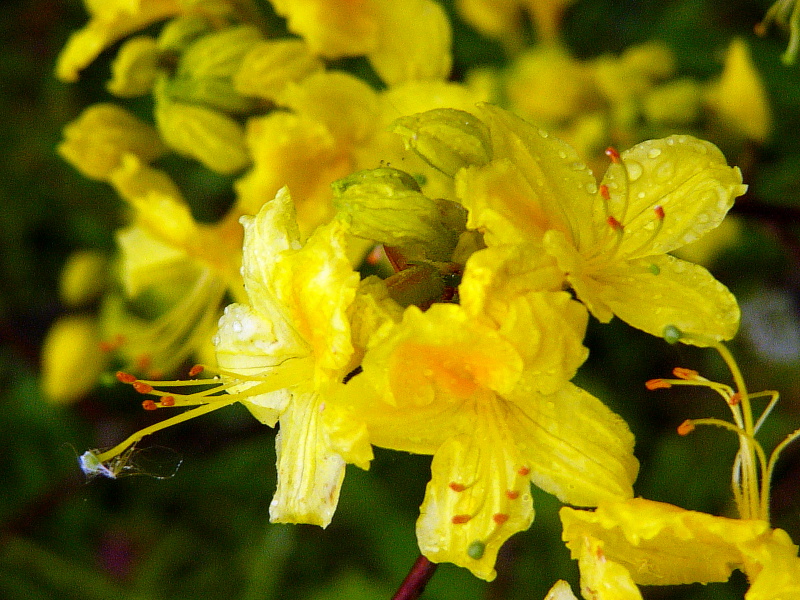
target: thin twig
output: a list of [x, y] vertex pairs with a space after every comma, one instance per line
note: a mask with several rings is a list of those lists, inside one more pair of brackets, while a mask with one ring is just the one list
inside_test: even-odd
[[414, 564], [398, 590], [392, 598], [392, 600], [415, 600], [421, 596], [427, 584], [434, 574], [438, 565], [429, 561], [426, 557], [420, 555]]

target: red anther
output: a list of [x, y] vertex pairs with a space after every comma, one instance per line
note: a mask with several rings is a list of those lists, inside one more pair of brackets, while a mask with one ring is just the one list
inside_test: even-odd
[[497, 513], [492, 516], [493, 521], [499, 525], [503, 524], [510, 518], [508, 514], [501, 513]]
[[677, 427], [677, 433], [682, 436], [688, 435], [690, 433], [696, 428], [692, 420], [687, 419]]
[[603, 184], [599, 186], [599, 192], [602, 198], [606, 200], [610, 200], [611, 197], [610, 192], [607, 185]]
[[645, 387], [649, 390], [666, 389], [673, 387], [671, 383], [663, 379], [653, 379], [649, 380], [645, 383]]
[[154, 388], [150, 385], [146, 383], [139, 381], [135, 381], [132, 385], [137, 392], [141, 394], [149, 394], [153, 392]]
[[472, 519], [472, 515], [466, 514], [459, 514], [461, 515], [456, 515], [452, 517], [451, 522], [454, 524], [464, 524], [468, 522]]
[[115, 375], [118, 380], [123, 383], [128, 384], [132, 384], [136, 382], [137, 378], [133, 375], [122, 371], [118, 371]]
[[754, 28], [754, 33], [762, 38], [765, 34], [766, 36], [767, 29], [764, 23], [760, 22], [756, 24], [755, 24], [753, 30]]
[[610, 159], [612, 163], [617, 164], [621, 164], [621, 158], [619, 153], [616, 149], [612, 147], [608, 147], [605, 151], [605, 153]]
[[189, 371], [188, 376], [193, 377], [201, 373], [205, 369], [204, 365], [200, 364], [195, 364]]
[[142, 402], [142, 406], [144, 410], [153, 411], [151, 410], [156, 410], [158, 407], [156, 403], [152, 400], [146, 400]]
[[606, 220], [608, 225], [613, 229], [616, 231], [621, 231], [623, 230], [623, 226], [616, 218], [612, 216], [608, 216]]
[[653, 209], [657, 218], [662, 221], [665, 217], [665, 213], [663, 207], [660, 205], [656, 205]]
[[163, 396], [159, 404], [163, 407], [171, 407], [175, 405], [175, 398], [172, 396]]
[[522, 466], [524, 467], [520, 467], [517, 471], [518, 475], [522, 476], [526, 476], [530, 474], [530, 468], [526, 466]]
[[383, 248], [381, 245], [374, 247], [366, 257], [366, 262], [371, 265], [376, 265], [380, 262], [384, 255]]
[[453, 482], [452, 481], [449, 485], [450, 489], [456, 492], [462, 492], [468, 488], [464, 485], [459, 483]]
[[505, 494], [508, 499], [513, 500], [517, 499], [519, 496], [519, 491], [513, 490], [506, 490]]
[[699, 378], [699, 373], [695, 370], [690, 369], [686, 368], [677, 367], [673, 369], [673, 373], [677, 378], [685, 380], [695, 380]]
[[741, 403], [741, 395], [739, 392], [735, 392], [728, 401], [729, 406], [735, 406]]

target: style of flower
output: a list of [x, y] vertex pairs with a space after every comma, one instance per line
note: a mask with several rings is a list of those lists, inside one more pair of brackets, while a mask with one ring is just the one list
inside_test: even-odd
[[[529, 486], [532, 482], [566, 502], [581, 506], [593, 506], [604, 500], [628, 498], [639, 465], [632, 454], [633, 438], [624, 422], [596, 398], [566, 381], [586, 355], [582, 352], [568, 357], [559, 387], [544, 381], [547, 392], [541, 391], [530, 346], [525, 353], [515, 348], [516, 339], [506, 339], [504, 329], [476, 320], [464, 307], [453, 304], [433, 304], [425, 313], [415, 306], [407, 307], [401, 323], [374, 337], [361, 364], [363, 370], [341, 387], [337, 399], [350, 406], [350, 415], [366, 424], [368, 440], [376, 446], [422, 454], [433, 454], [432, 474], [416, 529], [421, 553], [434, 562], [448, 561], [469, 569], [477, 576], [491, 581], [495, 575], [494, 566], [498, 550], [511, 535], [528, 528], [534, 516]], [[567, 311], [550, 321], [546, 330], [537, 330], [528, 310], [514, 311], [517, 328], [528, 333], [531, 344], [580, 345], [587, 317]]]
[[731, 339], [739, 325], [739, 308], [733, 295], [704, 268], [670, 256], [669, 252], [693, 241], [720, 224], [736, 197], [746, 192], [738, 168], [729, 166], [715, 145], [684, 135], [641, 143], [620, 155], [609, 149], [612, 162], [600, 186], [572, 148], [505, 110], [486, 104], [478, 108], [491, 133], [493, 160], [461, 170], [456, 177], [457, 195], [469, 212], [468, 227], [482, 231], [488, 245], [525, 242], [539, 244], [555, 259], [567, 283], [595, 317], [606, 323], [615, 315], [631, 325], [660, 337], [668, 326], [717, 340]]

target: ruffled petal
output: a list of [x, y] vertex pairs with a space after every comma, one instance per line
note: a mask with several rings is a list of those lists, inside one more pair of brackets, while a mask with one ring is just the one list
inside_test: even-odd
[[583, 556], [586, 537], [602, 540], [604, 557], [627, 568], [635, 583], [649, 585], [674, 585], [698, 582], [703, 583], [726, 581], [734, 569], [744, 567], [751, 556], [759, 555], [758, 563], [751, 563], [747, 571], [755, 575], [779, 555], [796, 555], [797, 549], [783, 532], [773, 531], [766, 521], [730, 519], [682, 509], [672, 505], [637, 498], [621, 502], [601, 505], [594, 512], [563, 508], [560, 513], [563, 526], [563, 538], [575, 559]]
[[345, 463], [341, 456], [332, 451], [325, 431], [321, 426], [320, 397], [315, 393], [297, 393], [281, 416], [279, 433], [276, 439], [278, 479], [277, 489], [270, 505], [270, 521], [281, 523], [307, 523], [326, 527], [330, 522], [337, 505], [341, 486], [345, 472]]
[[[596, 198], [595, 218], [604, 221], [607, 215], [614, 217], [625, 228], [618, 255], [629, 259], [665, 253], [696, 240], [708, 231], [718, 226], [732, 205], [735, 198], [746, 192], [739, 169], [727, 166], [726, 159], [714, 144], [685, 135], [675, 135], [662, 139], [646, 141], [622, 153], [621, 157], [627, 171], [627, 177], [621, 165], [611, 165], [603, 180], [609, 191], [608, 212], [602, 208], [603, 199], [599, 194]], [[604, 224], [596, 221], [596, 227], [602, 228]]]
[[515, 392], [506, 397], [506, 419], [524, 461], [530, 468], [533, 483], [567, 503], [582, 506], [594, 506], [604, 501], [632, 497], [632, 485], [638, 471], [638, 462], [633, 454], [634, 438], [623, 419], [612, 412], [598, 399], [569, 382], [558, 392], [546, 396], [532, 392], [524, 380]]
[[417, 536], [421, 552], [433, 562], [447, 561], [470, 569], [475, 576], [491, 581], [496, 575], [494, 568], [498, 550], [510, 536], [529, 527], [534, 515], [527, 466], [523, 463], [505, 427], [491, 415], [491, 407], [485, 406], [476, 410], [473, 435], [458, 435], [445, 442], [435, 455], [431, 467], [432, 473], [417, 525]]

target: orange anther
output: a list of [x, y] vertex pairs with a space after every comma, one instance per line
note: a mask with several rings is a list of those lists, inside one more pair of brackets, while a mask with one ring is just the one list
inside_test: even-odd
[[172, 396], [163, 396], [159, 404], [163, 407], [171, 407], [175, 405], [175, 398]]
[[120, 371], [118, 371], [115, 376], [119, 381], [123, 383], [130, 384], [134, 383], [138, 380], [134, 375]]
[[696, 428], [692, 420], [687, 419], [677, 427], [677, 433], [682, 436], [688, 435], [690, 433]]
[[508, 514], [501, 513], [497, 513], [492, 516], [493, 521], [499, 525], [501, 525], [507, 521], [510, 518]]
[[506, 490], [505, 494], [508, 499], [513, 500], [517, 499], [519, 496], [519, 491], [513, 490]]
[[456, 515], [452, 517], [451, 522], [454, 524], [464, 524], [468, 522], [472, 519], [472, 515], [464, 514], [459, 514], [461, 515]]
[[139, 381], [135, 381], [132, 385], [137, 392], [141, 394], [148, 394], [152, 393], [154, 388], [150, 385]]
[[607, 185], [603, 184], [599, 186], [599, 192], [602, 198], [606, 200], [610, 200], [611, 196], [610, 197], [610, 192]]
[[142, 354], [135, 359], [135, 365], [138, 371], [145, 371], [152, 363], [152, 357], [147, 354]]
[[462, 492], [468, 488], [464, 485], [459, 483], [453, 482], [452, 481], [449, 485], [450, 489], [456, 492]]
[[616, 231], [623, 231], [623, 226], [616, 218], [612, 216], [608, 216], [606, 221], [609, 226]]
[[729, 406], [735, 406], [741, 403], [741, 395], [739, 392], [735, 392], [728, 401]]
[[690, 369], [686, 368], [677, 367], [673, 369], [673, 373], [677, 378], [685, 380], [695, 380], [699, 378], [699, 373], [695, 370]]
[[107, 353], [112, 351], [116, 349], [116, 345], [115, 347], [111, 342], [105, 341], [101, 341], [98, 345], [101, 352]]
[[657, 218], [662, 221], [665, 217], [665, 213], [663, 207], [660, 205], [656, 205], [653, 209]]
[[158, 380], [163, 379], [164, 375], [163, 371], [155, 369], [154, 369], [147, 371], [147, 378], [153, 380]]
[[646, 382], [645, 385], [648, 390], [667, 389], [672, 387], [671, 383], [663, 379], [651, 379]]
[[156, 403], [152, 400], [146, 400], [142, 402], [142, 405], [143, 409], [150, 411], [152, 410], [156, 410], [158, 407]]
[[530, 468], [526, 466], [523, 466], [518, 469], [517, 473], [521, 476], [526, 476], [530, 474]]
[[612, 163], [617, 164], [621, 164], [621, 158], [619, 153], [616, 149], [612, 147], [608, 147], [605, 151], [605, 153], [610, 159]]
[[204, 370], [204, 366], [201, 364], [195, 364], [189, 371], [188, 376], [193, 377], [199, 374]]

